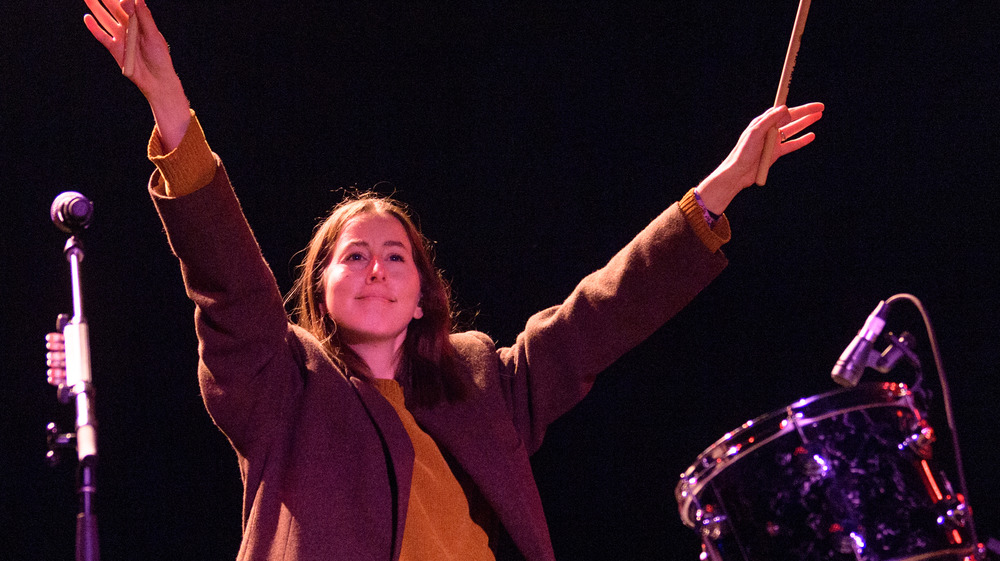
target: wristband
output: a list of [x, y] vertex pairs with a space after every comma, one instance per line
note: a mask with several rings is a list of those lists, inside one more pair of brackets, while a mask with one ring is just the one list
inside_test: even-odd
[[694, 192], [694, 197], [697, 203], [701, 209], [703, 213], [704, 218], [710, 228], [714, 226], [716, 221], [719, 219], [720, 215], [717, 215], [708, 210], [703, 201], [696, 189]]

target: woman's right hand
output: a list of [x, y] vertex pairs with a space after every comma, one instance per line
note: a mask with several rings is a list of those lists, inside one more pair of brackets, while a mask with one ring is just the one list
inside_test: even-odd
[[47, 374], [47, 380], [50, 385], [57, 386], [65, 385], [66, 379], [66, 370], [65, 341], [62, 332], [53, 332], [47, 334], [45, 338], [47, 352], [46, 356]]
[[177, 146], [183, 137], [190, 119], [190, 107], [179, 78], [174, 69], [167, 43], [158, 29], [144, 0], [105, 0], [107, 7], [98, 0], [84, 0], [93, 13], [84, 16], [84, 22], [90, 32], [113, 56], [125, 75], [136, 84], [151, 106], [165, 151], [169, 152]]

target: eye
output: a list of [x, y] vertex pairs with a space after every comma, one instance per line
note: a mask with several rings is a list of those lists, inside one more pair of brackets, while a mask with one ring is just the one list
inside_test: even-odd
[[364, 255], [359, 252], [354, 252], [349, 254], [344, 257], [344, 261], [350, 262], [353, 261], [361, 261], [365, 259]]
[[399, 262], [405, 262], [405, 258], [402, 254], [396, 253], [389, 255], [389, 259], [390, 261]]

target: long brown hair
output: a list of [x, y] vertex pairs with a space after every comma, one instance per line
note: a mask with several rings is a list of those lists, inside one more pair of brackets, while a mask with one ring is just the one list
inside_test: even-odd
[[292, 322], [312, 333], [322, 343], [330, 358], [347, 372], [366, 378], [371, 376], [370, 370], [361, 358], [342, 342], [335, 323], [323, 310], [324, 296], [323, 276], [339, 237], [348, 221], [362, 214], [380, 214], [394, 217], [401, 223], [408, 236], [420, 280], [422, 317], [410, 321], [403, 345], [399, 371], [396, 376], [408, 399], [421, 406], [430, 406], [445, 400], [456, 403], [468, 394], [468, 383], [459, 376], [457, 369], [457, 353], [449, 339], [453, 326], [450, 287], [434, 264], [431, 245], [415, 225], [406, 207], [396, 200], [370, 192], [351, 195], [332, 209], [328, 215], [315, 229], [298, 270], [298, 276], [286, 300], [293, 303]]

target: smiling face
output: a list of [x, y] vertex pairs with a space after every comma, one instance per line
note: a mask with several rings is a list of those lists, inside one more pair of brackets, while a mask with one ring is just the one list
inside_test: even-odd
[[413, 249], [405, 229], [398, 219], [388, 214], [364, 213], [351, 218], [341, 230], [323, 275], [324, 293], [324, 312], [333, 319], [344, 342], [349, 345], [395, 341], [397, 345], [403, 343], [410, 320], [422, 317], [420, 276], [413, 257]]

